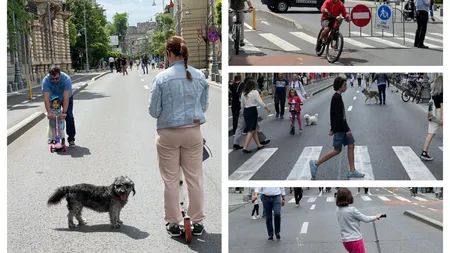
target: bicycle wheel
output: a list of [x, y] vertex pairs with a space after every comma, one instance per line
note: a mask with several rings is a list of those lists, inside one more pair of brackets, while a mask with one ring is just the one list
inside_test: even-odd
[[407, 89], [403, 91], [401, 95], [401, 97], [404, 102], [408, 102], [409, 101], [411, 97], [411, 93], [409, 89]]
[[422, 92], [420, 91], [418, 92], [417, 93], [415, 98], [416, 100], [416, 104], [418, 104], [421, 100]]
[[[339, 31], [336, 37], [336, 34], [333, 34], [333, 39], [332, 41], [331, 39], [327, 45], [326, 49], [326, 53], [327, 59], [329, 63], [333, 63], [337, 61], [342, 53], [344, 41], [343, 38], [343, 36]], [[335, 47], [337, 50], [337, 55], [334, 57], [330, 55], [330, 45], [334, 44], [332, 43], [334, 42], [336, 43]], [[334, 37], [335, 35], [337, 40], [334, 40], [335, 39]]]
[[240, 46], [240, 35], [241, 37], [240, 30], [240, 25], [238, 24], [236, 24], [235, 35], [235, 39], [234, 43], [235, 53], [237, 55], [239, 54]]
[[[322, 31], [323, 33], [323, 29], [322, 27], [318, 35], [316, 43], [316, 50], [315, 48], [316, 54], [317, 56], [321, 56], [323, 54], [325, 47], [326, 46], [322, 43], [321, 36]], [[320, 45], [320, 50], [317, 50], [319, 45]]]

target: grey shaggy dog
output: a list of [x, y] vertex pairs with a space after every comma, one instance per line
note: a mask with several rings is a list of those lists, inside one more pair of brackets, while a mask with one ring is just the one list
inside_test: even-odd
[[120, 213], [122, 209], [126, 204], [129, 196], [132, 191], [135, 196], [134, 182], [128, 177], [121, 176], [116, 178], [114, 182], [109, 186], [97, 186], [90, 184], [78, 184], [71, 186], [65, 186], [58, 188], [48, 201], [48, 206], [59, 204], [65, 196], [67, 203], [67, 207], [69, 211], [68, 216], [68, 225], [70, 229], [75, 227], [73, 220], [74, 216], [78, 220], [79, 226], [87, 224], [86, 220], [81, 215], [83, 206], [98, 212], [109, 212], [110, 221], [113, 228], [119, 228], [123, 221], [120, 220]]

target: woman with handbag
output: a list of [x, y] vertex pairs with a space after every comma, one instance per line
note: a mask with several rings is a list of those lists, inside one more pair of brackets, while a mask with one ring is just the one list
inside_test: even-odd
[[431, 95], [432, 99], [430, 100], [429, 107], [428, 118], [429, 122], [428, 129], [428, 134], [425, 140], [423, 150], [420, 156], [422, 160], [431, 161], [433, 160], [433, 157], [429, 156], [428, 149], [430, 145], [432, 140], [439, 128], [443, 127], [443, 76], [441, 75], [436, 77], [436, 79], [432, 82], [431, 87]]
[[171, 66], [154, 77], [149, 108], [150, 115], [157, 119], [156, 147], [160, 173], [164, 183], [164, 200], [166, 227], [167, 232], [172, 236], [178, 236], [182, 234], [180, 226], [183, 221], [179, 198], [179, 184], [181, 168], [185, 177], [188, 189], [189, 207], [187, 213], [193, 223], [194, 228], [192, 232], [195, 236], [203, 234], [204, 205], [203, 170], [202, 166], [204, 141], [200, 129], [200, 125], [206, 122], [204, 114], [208, 106], [208, 92], [209, 86], [202, 72], [188, 65], [188, 49], [183, 38], [178, 36], [172, 36], [165, 43], [165, 54]]

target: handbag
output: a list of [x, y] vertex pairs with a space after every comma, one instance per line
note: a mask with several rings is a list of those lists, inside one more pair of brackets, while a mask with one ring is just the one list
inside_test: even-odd
[[206, 144], [206, 140], [204, 138], [203, 140], [203, 161], [207, 160], [210, 157], [212, 157], [212, 153], [209, 148]]

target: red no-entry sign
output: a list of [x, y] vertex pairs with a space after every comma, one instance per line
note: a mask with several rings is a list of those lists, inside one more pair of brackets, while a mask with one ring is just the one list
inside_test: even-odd
[[371, 13], [370, 9], [366, 6], [361, 4], [359, 4], [352, 8], [351, 15], [352, 22], [357, 26], [359, 27], [363, 27], [367, 26], [370, 22], [371, 18]]

